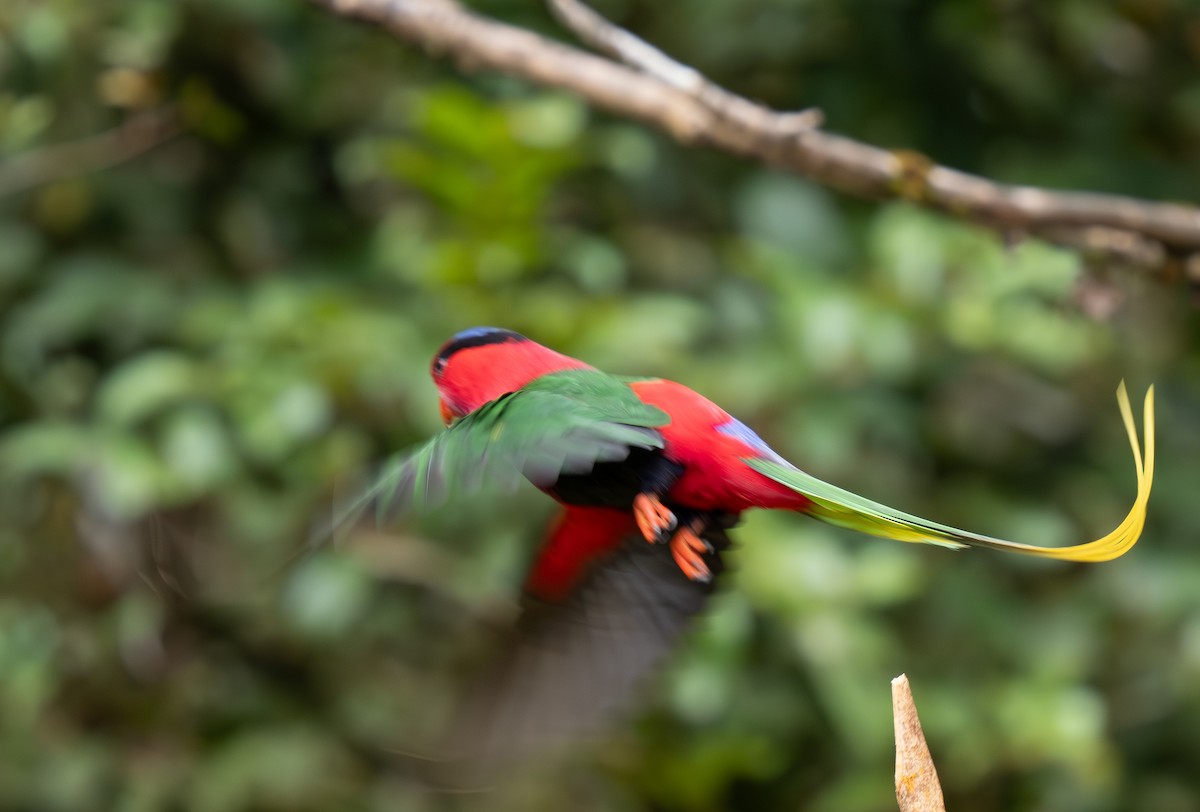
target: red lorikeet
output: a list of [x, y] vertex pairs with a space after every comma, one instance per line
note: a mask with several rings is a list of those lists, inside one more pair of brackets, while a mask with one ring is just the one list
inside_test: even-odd
[[447, 429], [414, 453], [400, 456], [351, 510], [356, 514], [370, 504], [383, 511], [421, 508], [483, 488], [526, 478], [565, 506], [533, 560], [525, 585], [529, 600], [511, 649], [466, 704], [458, 742], [478, 754], [516, 753], [544, 741], [571, 737], [621, 705], [702, 607], [728, 539], [725, 531], [748, 508], [788, 509], [874, 536], [953, 548], [976, 546], [1071, 561], [1102, 562], [1125, 554], [1141, 536], [1154, 469], [1153, 389], [1146, 394], [1144, 461], [1123, 383], [1117, 396], [1134, 457], [1138, 493], [1128, 515], [1114, 531], [1095, 541], [1062, 548], [1039, 547], [971, 533], [904, 513], [819, 480], [783, 459], [748, 427], [693, 390], [669, 380], [612, 376], [505, 329], [481, 327], [455, 334], [437, 353], [431, 369]]

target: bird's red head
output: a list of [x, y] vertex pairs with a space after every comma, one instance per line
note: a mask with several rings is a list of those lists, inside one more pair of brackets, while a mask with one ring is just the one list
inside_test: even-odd
[[476, 327], [458, 333], [442, 346], [432, 361], [431, 374], [439, 392], [441, 415], [447, 425], [506, 393], [515, 391], [542, 375], [570, 369], [590, 369], [589, 365], [536, 343], [513, 331], [492, 327]]

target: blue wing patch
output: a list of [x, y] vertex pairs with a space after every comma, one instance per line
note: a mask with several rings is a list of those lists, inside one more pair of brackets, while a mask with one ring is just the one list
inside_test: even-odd
[[717, 426], [717, 431], [741, 441], [755, 450], [760, 457], [782, 465], [793, 467], [789, 462], [776, 452], [758, 435], [749, 427], [740, 421], [730, 417], [730, 420]]

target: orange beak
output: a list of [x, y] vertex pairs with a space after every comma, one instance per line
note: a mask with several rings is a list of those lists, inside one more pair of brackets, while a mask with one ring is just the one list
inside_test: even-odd
[[439, 405], [441, 416], [445, 425], [448, 427], [454, 423], [458, 418], [458, 417], [450, 408], [444, 398], [439, 398]]

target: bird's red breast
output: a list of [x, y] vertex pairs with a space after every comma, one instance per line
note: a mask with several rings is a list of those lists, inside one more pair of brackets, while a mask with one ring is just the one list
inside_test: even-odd
[[589, 566], [598, 558], [613, 551], [628, 534], [637, 532], [632, 513], [611, 508], [568, 506], [551, 528], [547, 542], [540, 551], [527, 577], [525, 590], [541, 600], [554, 602], [563, 600], [577, 584]]

